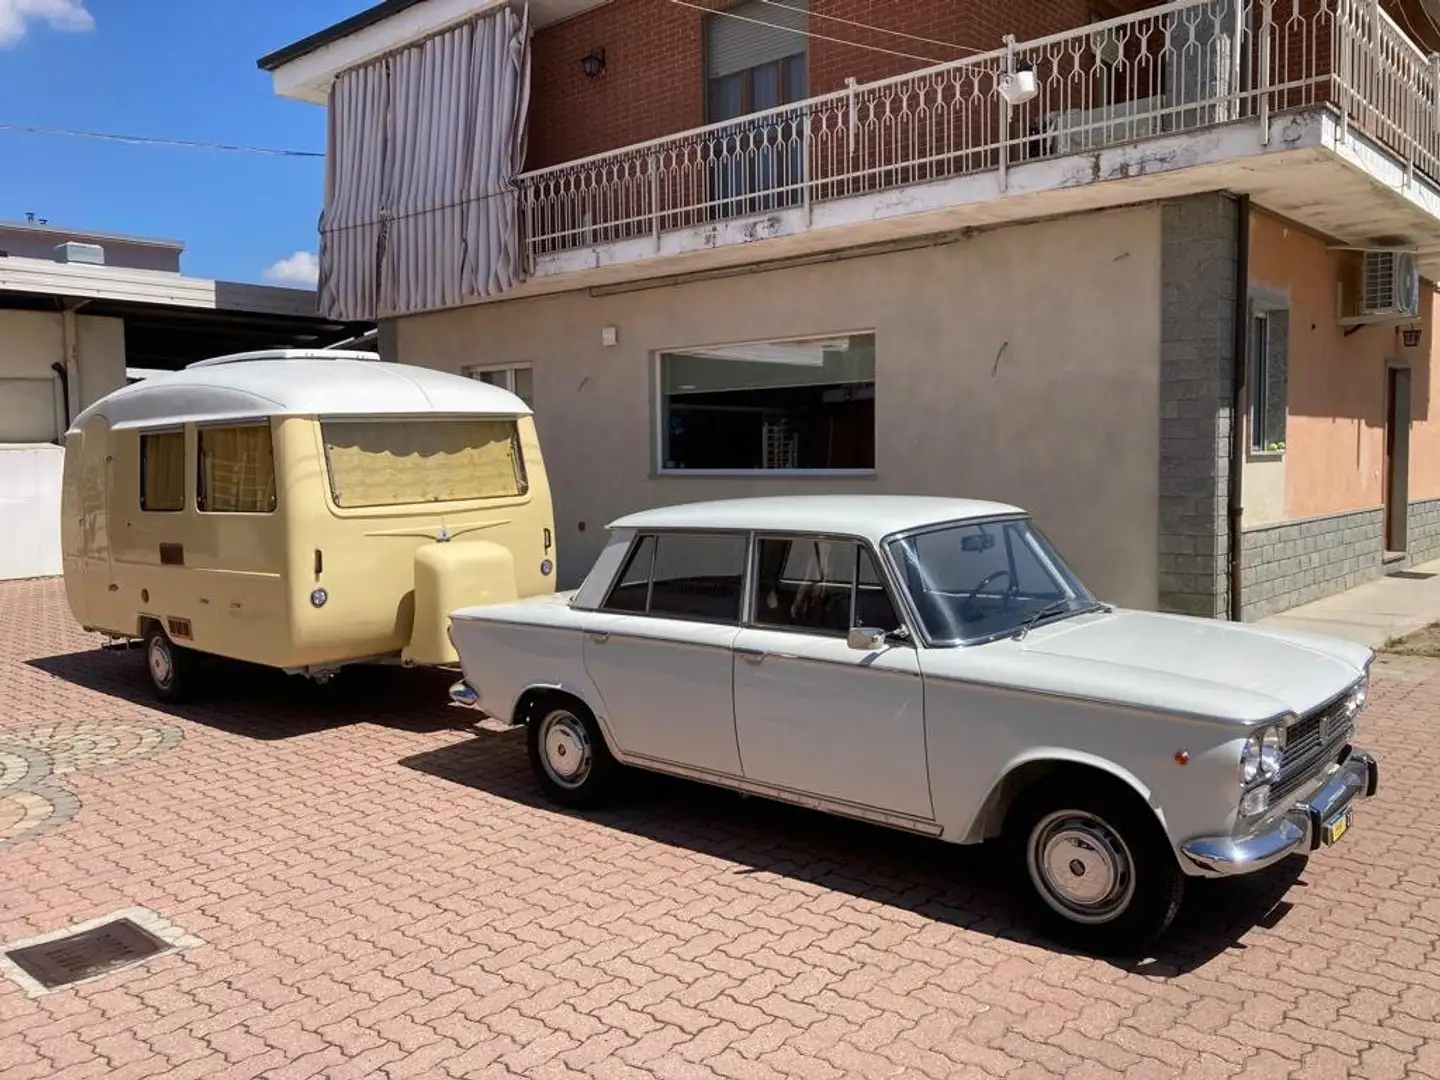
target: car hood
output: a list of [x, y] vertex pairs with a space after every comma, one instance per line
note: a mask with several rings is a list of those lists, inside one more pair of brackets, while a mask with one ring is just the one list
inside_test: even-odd
[[1235, 712], [1240, 698], [1249, 699], [1239, 711], [1249, 715], [1237, 719], [1257, 719], [1255, 712], [1302, 714], [1339, 695], [1364, 672], [1373, 654], [1367, 647], [1341, 639], [1239, 623], [1130, 610], [1115, 611], [1060, 620], [1022, 638], [1021, 649], [1027, 656], [1109, 666], [1122, 690], [1129, 678], [1138, 686], [1155, 684], [1158, 676], [1196, 704], [1186, 711], [1221, 715]]

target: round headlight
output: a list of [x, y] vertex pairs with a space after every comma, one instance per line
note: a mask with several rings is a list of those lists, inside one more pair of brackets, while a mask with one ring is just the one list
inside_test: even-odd
[[1271, 727], [1262, 732], [1259, 756], [1258, 774], [1267, 781], [1277, 776], [1280, 771], [1283, 754], [1283, 728]]
[[1259, 774], [1262, 749], [1262, 736], [1259, 732], [1247, 737], [1242, 747], [1240, 758], [1240, 782], [1247, 785], [1253, 782]]

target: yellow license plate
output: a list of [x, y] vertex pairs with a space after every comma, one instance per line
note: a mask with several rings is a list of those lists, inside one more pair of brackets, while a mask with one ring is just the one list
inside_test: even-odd
[[1348, 829], [1350, 821], [1350, 813], [1348, 809], [1323, 826], [1322, 837], [1324, 844], [1333, 845], [1341, 839]]

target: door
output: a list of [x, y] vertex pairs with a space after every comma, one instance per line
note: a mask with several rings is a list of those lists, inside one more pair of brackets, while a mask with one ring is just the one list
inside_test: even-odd
[[623, 752], [728, 776], [741, 775], [735, 733], [731, 648], [738, 629], [746, 550], [745, 536], [660, 534], [639, 537], [601, 611], [590, 623], [582, 645], [585, 670], [601, 696], [609, 728]]
[[83, 498], [83, 432], [66, 436], [62, 475], [61, 526], [62, 563], [68, 603], [75, 618], [82, 626], [90, 626], [85, 591], [85, 510]]
[[869, 551], [855, 542], [795, 537], [757, 540], [756, 583], [750, 620], [735, 639], [734, 683], [736, 728], [745, 778], [818, 796], [925, 819], [933, 818], [925, 745], [922, 683], [915, 646], [897, 641], [874, 651], [850, 649], [846, 636], [853, 625], [891, 631], [902, 625]]
[[710, 79], [708, 113], [710, 124], [731, 121], [713, 139], [710, 145], [713, 211], [715, 217], [724, 218], [763, 213], [798, 204], [803, 200], [804, 128], [798, 114], [780, 113], [745, 121], [745, 117], [803, 100], [806, 93], [806, 57], [803, 51]]
[[132, 630], [132, 620], [124, 620], [119, 616], [117, 587], [113, 572], [110, 527], [108, 514], [112, 477], [109, 427], [103, 419], [94, 419], [82, 431], [79, 484], [81, 521], [80, 526], [80, 555], [87, 621], [96, 629], [115, 631]]
[[1411, 370], [1405, 367], [1389, 367], [1387, 371], [1387, 401], [1384, 474], [1385, 478], [1384, 519], [1385, 548], [1387, 552], [1405, 552], [1408, 542], [1408, 497], [1409, 443], [1411, 416]]

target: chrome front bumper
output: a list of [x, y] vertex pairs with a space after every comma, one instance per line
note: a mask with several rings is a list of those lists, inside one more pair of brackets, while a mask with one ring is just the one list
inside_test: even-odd
[[1311, 795], [1282, 814], [1267, 821], [1253, 832], [1242, 836], [1196, 838], [1181, 845], [1181, 853], [1203, 870], [1213, 874], [1228, 876], [1250, 873], [1266, 868], [1294, 853], [1317, 850], [1325, 841], [1326, 831], [1347, 809], [1355, 798], [1373, 796], [1378, 788], [1378, 763], [1372, 755], [1362, 750], [1351, 750], [1338, 767]]

